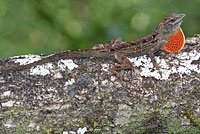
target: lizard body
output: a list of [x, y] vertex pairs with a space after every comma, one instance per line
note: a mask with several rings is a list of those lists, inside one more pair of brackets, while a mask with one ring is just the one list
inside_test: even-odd
[[[152, 61], [155, 66], [157, 65], [154, 58], [154, 53], [162, 49], [171, 52], [176, 52], [182, 49], [184, 45], [183, 41], [178, 45], [182, 47], [173, 51], [171, 50], [173, 49], [168, 47], [174, 44], [174, 40], [176, 40], [175, 36], [180, 36], [179, 30], [182, 22], [185, 16], [184, 14], [178, 14], [172, 13], [172, 14], [161, 21], [153, 33], [143, 38], [132, 41], [121, 43], [121, 42], [120, 38], [118, 41], [113, 40], [101, 47], [95, 49], [79, 50], [71, 50], [67, 51], [59, 52], [47, 57], [29, 64], [8, 68], [2, 69], [0, 69], [0, 72], [7, 72], [11, 71], [20, 70], [34, 66], [39, 65], [50, 62], [56, 61], [61, 59], [80, 58], [92, 57], [111, 58], [115, 58], [121, 63], [126, 65], [122, 66], [126, 69], [132, 67], [132, 65], [128, 59], [125, 57], [134, 57], [141, 56], [146, 54], [149, 55]], [[118, 63], [117, 67], [112, 67], [111, 69], [115, 74], [115, 70], [119, 70], [120, 66]], [[166, 45], [167, 43], [167, 47], [163, 47]], [[182, 37], [183, 37], [184, 39], [184, 34]]]

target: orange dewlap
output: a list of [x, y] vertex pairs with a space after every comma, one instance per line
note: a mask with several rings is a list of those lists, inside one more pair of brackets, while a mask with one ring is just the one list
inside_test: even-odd
[[172, 35], [170, 37], [167, 44], [161, 49], [164, 50], [168, 52], [177, 52], [183, 49], [185, 43], [185, 39], [184, 34], [181, 28], [179, 30]]

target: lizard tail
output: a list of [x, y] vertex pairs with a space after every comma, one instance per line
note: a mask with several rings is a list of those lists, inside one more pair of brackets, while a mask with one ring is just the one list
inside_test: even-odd
[[13, 67], [0, 69], [0, 72], [8, 72], [12, 71], [25, 69], [28, 68], [39, 65], [44, 64], [50, 62], [52, 62], [57, 61], [62, 59], [79, 58], [96, 57], [108, 57], [109, 55], [109, 53], [107, 53], [101, 49], [103, 51], [98, 51], [94, 49], [91, 49], [87, 50], [72, 50], [60, 52], [54, 54], [37, 61], [25, 65], [21, 65]]

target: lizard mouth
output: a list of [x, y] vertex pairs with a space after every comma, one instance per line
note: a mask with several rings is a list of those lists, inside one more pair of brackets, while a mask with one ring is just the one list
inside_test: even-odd
[[180, 19], [183, 20], [184, 19], [186, 15], [184, 14], [180, 14]]
[[174, 22], [175, 25], [181, 22], [182, 22], [182, 21], [185, 17], [187, 15], [183, 14], [179, 14], [178, 17], [180, 19], [176, 19], [178, 20]]

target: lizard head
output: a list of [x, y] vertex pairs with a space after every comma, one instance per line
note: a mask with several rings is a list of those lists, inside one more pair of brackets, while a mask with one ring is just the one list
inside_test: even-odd
[[163, 35], [171, 35], [180, 29], [181, 24], [183, 20], [186, 15], [184, 14], [178, 14], [172, 13], [172, 14], [161, 21], [157, 28], [157, 31], [155, 31]]

